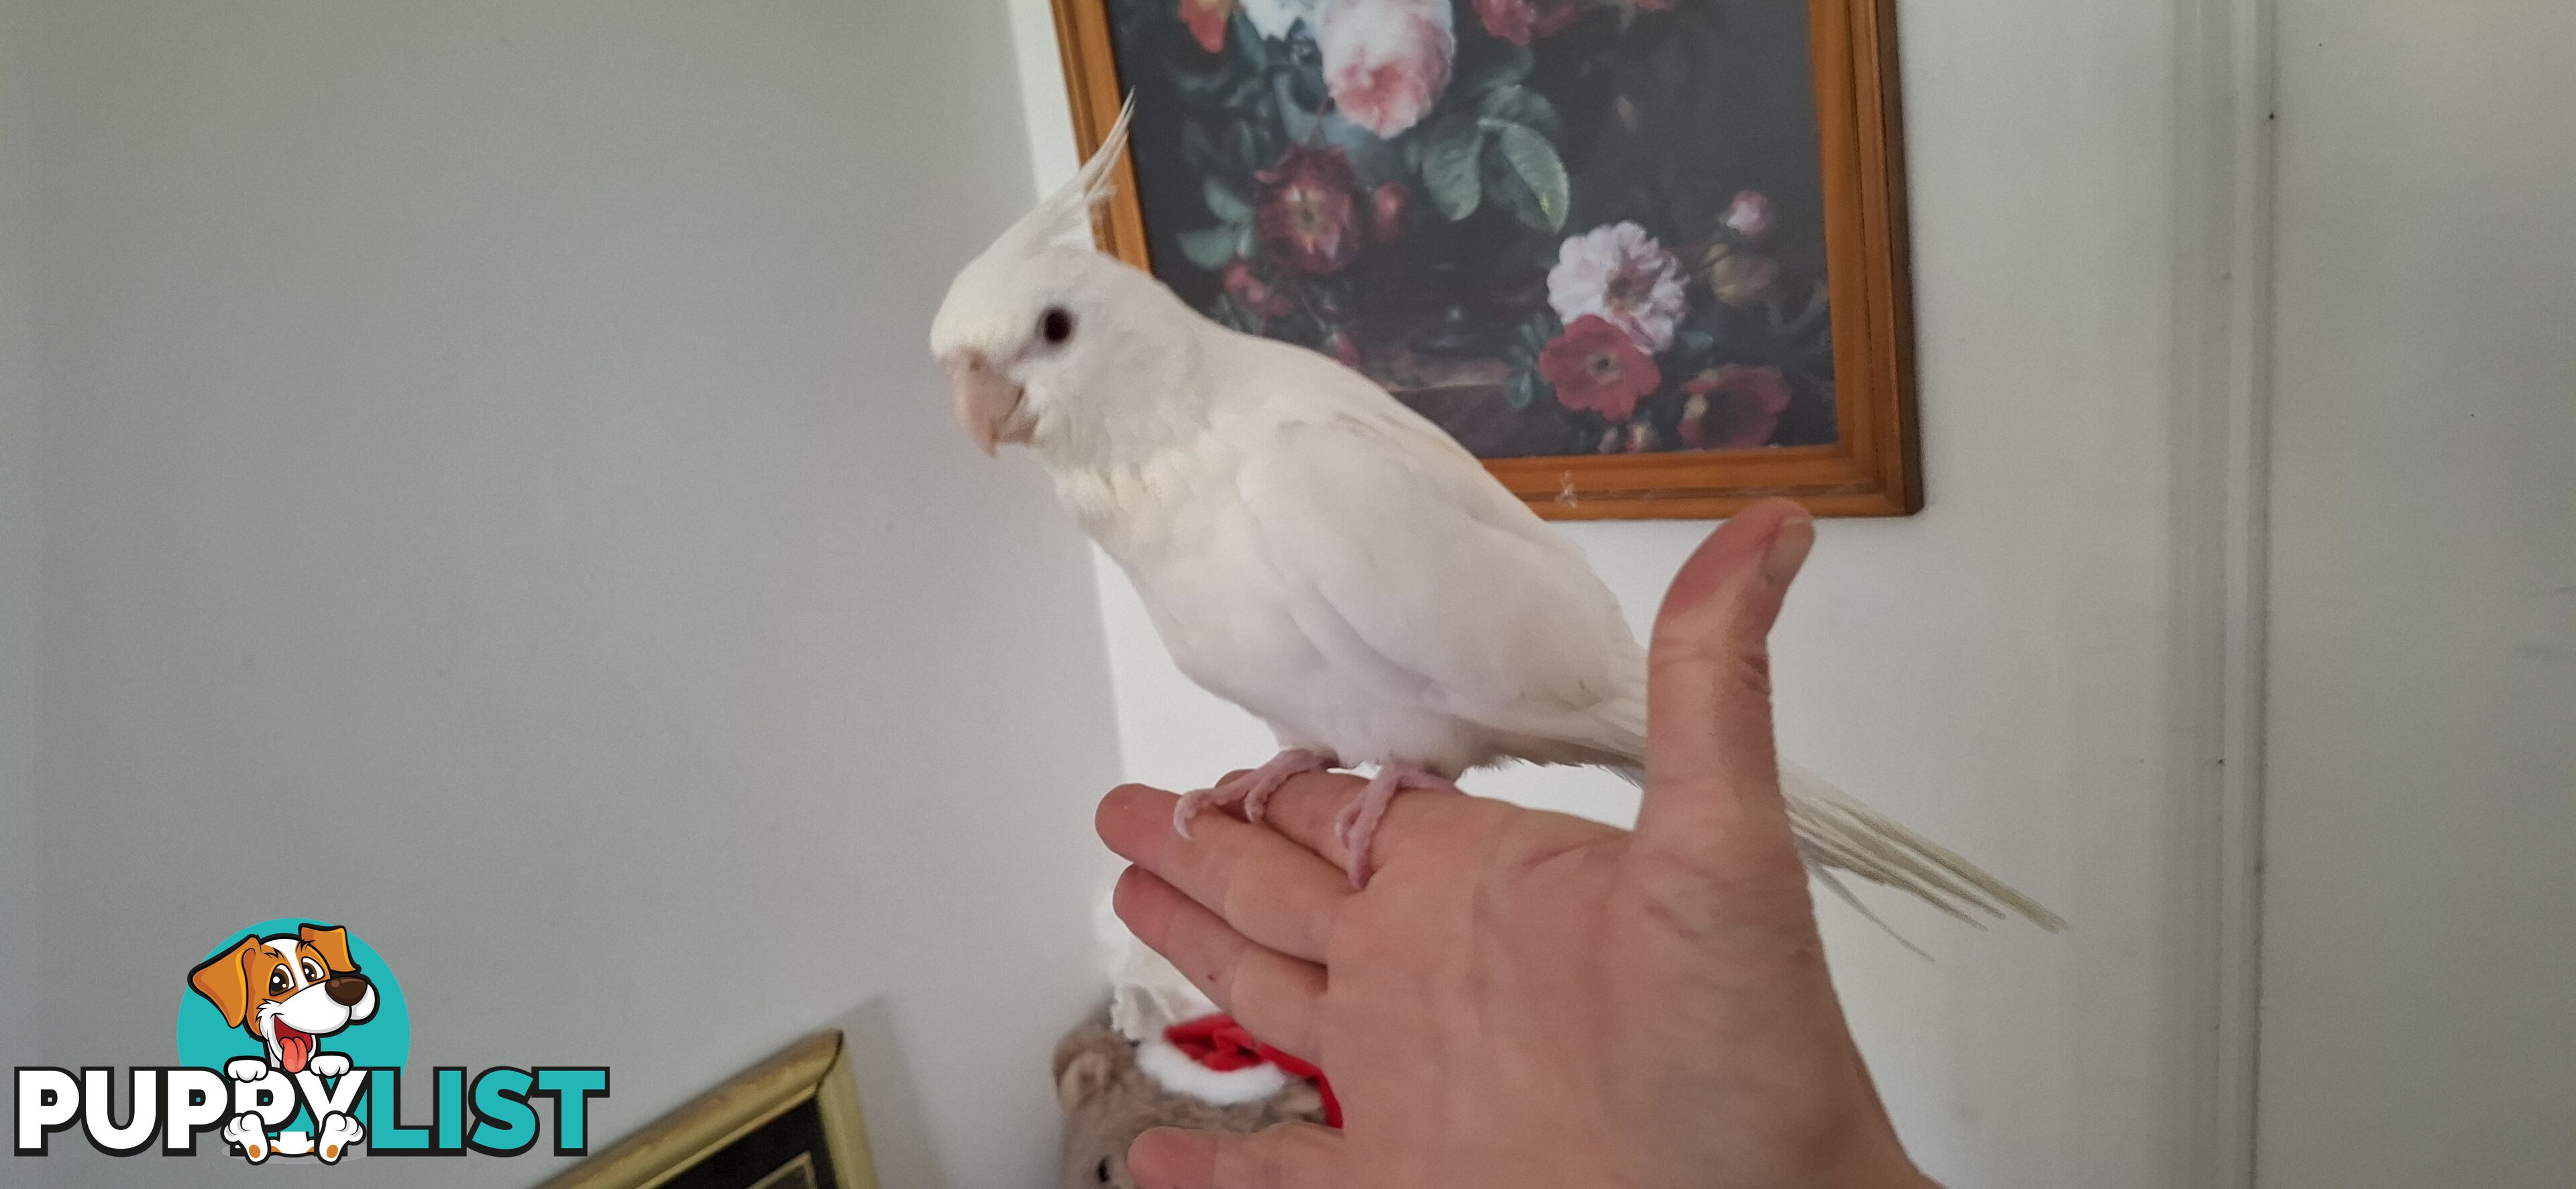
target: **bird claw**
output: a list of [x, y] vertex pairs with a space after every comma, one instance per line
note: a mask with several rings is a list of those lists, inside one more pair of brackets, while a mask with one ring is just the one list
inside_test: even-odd
[[1185, 839], [1190, 836], [1189, 823], [1194, 816], [1205, 809], [1242, 805], [1246, 821], [1257, 825], [1263, 821], [1268, 800], [1282, 784], [1295, 776], [1310, 772], [1329, 771], [1339, 763], [1334, 757], [1307, 749], [1286, 748], [1255, 770], [1221, 781], [1215, 787], [1186, 792], [1175, 807], [1173, 822], [1175, 832]]
[[1406, 791], [1462, 793], [1453, 780], [1430, 770], [1411, 765], [1383, 764], [1357, 797], [1342, 809], [1334, 821], [1334, 837], [1345, 853], [1345, 873], [1354, 889], [1365, 889], [1370, 876], [1369, 854], [1378, 826], [1396, 794]]

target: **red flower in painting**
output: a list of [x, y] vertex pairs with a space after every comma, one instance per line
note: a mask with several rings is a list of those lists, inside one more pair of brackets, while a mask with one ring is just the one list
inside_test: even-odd
[[1379, 243], [1392, 243], [1401, 237], [1410, 203], [1410, 192], [1402, 183], [1390, 181], [1378, 185], [1372, 196], [1372, 232]]
[[1325, 339], [1325, 351], [1347, 367], [1358, 368], [1363, 359], [1357, 344], [1347, 330], [1335, 329]]
[[1228, 20], [1235, 6], [1235, 0], [1179, 0], [1179, 16], [1201, 48], [1210, 53], [1219, 52], [1224, 46]]
[[1778, 367], [1730, 365], [1704, 371], [1682, 384], [1686, 397], [1678, 430], [1683, 441], [1695, 449], [1750, 449], [1767, 445], [1791, 399], [1790, 389]]
[[1286, 289], [1262, 279], [1248, 262], [1239, 257], [1227, 263], [1222, 275], [1223, 288], [1247, 309], [1265, 317], [1277, 317], [1294, 309], [1295, 299]]
[[1340, 271], [1354, 260], [1362, 248], [1362, 232], [1357, 223], [1357, 179], [1347, 157], [1336, 147], [1291, 146], [1275, 165], [1255, 174], [1256, 227], [1263, 243], [1286, 269], [1308, 275], [1326, 275]]
[[1528, 46], [1534, 38], [1551, 36], [1567, 27], [1580, 17], [1586, 5], [1585, 0], [1475, 0], [1475, 8], [1486, 30], [1492, 35], [1520, 46]]
[[1586, 315], [1576, 320], [1540, 351], [1537, 362], [1540, 373], [1554, 387], [1557, 401], [1568, 409], [1597, 412], [1615, 423], [1631, 418], [1639, 401], [1658, 387], [1662, 379], [1656, 365], [1619, 327], [1597, 315]]

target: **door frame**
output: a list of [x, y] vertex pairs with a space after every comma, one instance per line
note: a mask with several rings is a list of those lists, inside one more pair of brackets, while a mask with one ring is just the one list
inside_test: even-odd
[[2174, 803], [2190, 812], [2198, 859], [2190, 884], [2197, 909], [2196, 1027], [2193, 1182], [2216, 1189], [2253, 1189], [2255, 1166], [2261, 899], [2261, 799], [2273, 209], [2274, 21], [2273, 0], [2176, 0], [2174, 89], [2175, 259], [2172, 351], [2174, 605], [2182, 615], [2173, 639]]

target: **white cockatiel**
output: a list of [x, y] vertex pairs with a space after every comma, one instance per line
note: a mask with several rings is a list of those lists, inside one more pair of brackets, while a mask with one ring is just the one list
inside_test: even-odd
[[[1126, 114], [1072, 182], [1018, 222], [957, 275], [931, 329], [931, 347], [951, 379], [957, 417], [987, 454], [1004, 442], [1028, 446], [1081, 526], [1129, 574], [1176, 665], [1197, 683], [1266, 721], [1283, 749], [1255, 771], [1182, 799], [1175, 828], [1207, 806], [1235, 804], [1259, 822], [1265, 799], [1291, 775], [1330, 767], [1374, 765], [1374, 778], [1337, 823], [1354, 885], [1364, 882], [1369, 840], [1390, 798], [1403, 789], [1450, 789], [1465, 770], [1509, 761], [1606, 766], [1638, 778], [1646, 755], [1646, 657], [1613, 597], [1574, 545], [1492, 478], [1470, 453], [1364, 376], [1323, 355], [1221, 326], [1193, 311], [1153, 277], [1091, 247], [1090, 212], [1107, 193], [1128, 122]], [[2052, 929], [2057, 919], [1996, 879], [1795, 769], [1783, 769], [1796, 838], [1809, 867], [1845, 898], [1834, 868], [1910, 891], [1954, 915], [2011, 908]]]

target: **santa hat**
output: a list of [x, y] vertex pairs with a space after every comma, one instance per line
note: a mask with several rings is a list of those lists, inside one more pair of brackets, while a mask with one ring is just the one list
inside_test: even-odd
[[1319, 1067], [1260, 1041], [1226, 1014], [1212, 1014], [1168, 1026], [1160, 1035], [1139, 1043], [1138, 1066], [1167, 1090], [1221, 1105], [1260, 1101], [1285, 1090], [1289, 1077], [1313, 1080], [1322, 1097], [1326, 1124], [1337, 1128], [1343, 1125], [1338, 1101]]

